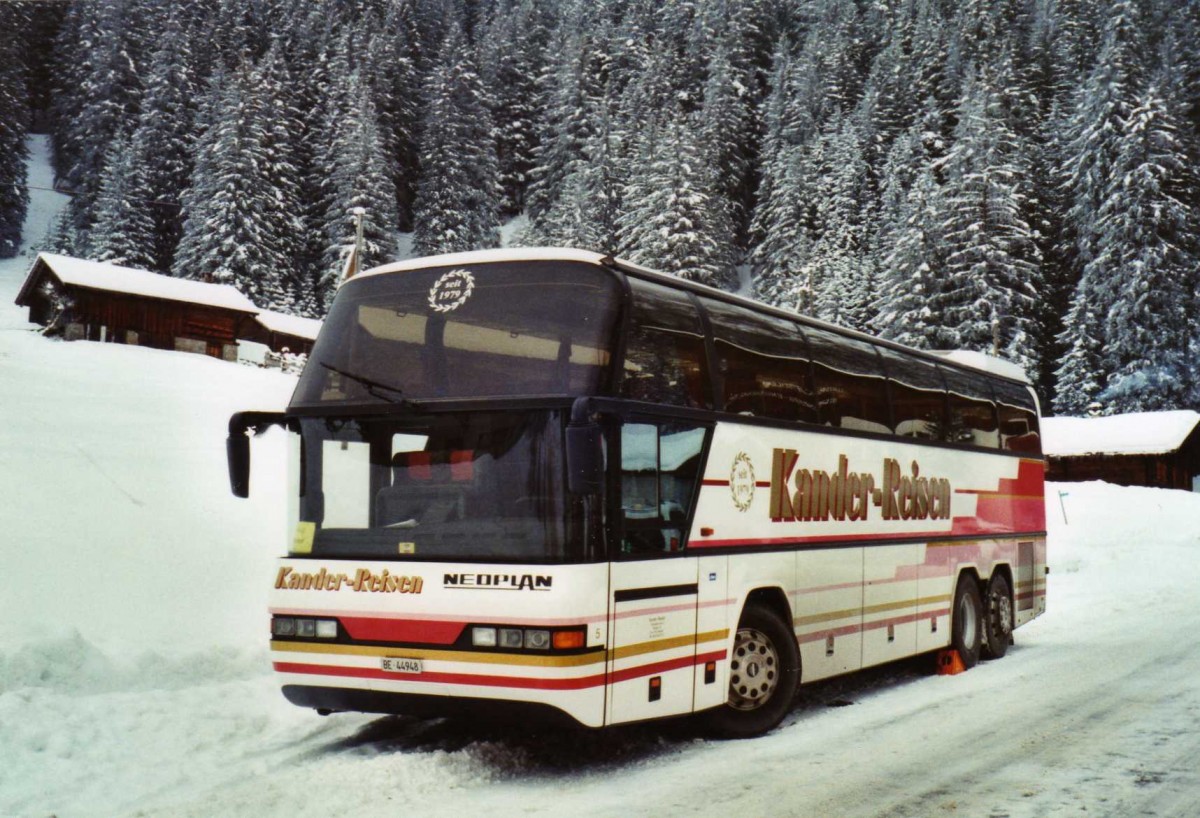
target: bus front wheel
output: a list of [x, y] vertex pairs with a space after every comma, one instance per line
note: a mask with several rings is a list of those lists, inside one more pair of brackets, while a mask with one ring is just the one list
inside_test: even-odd
[[970, 668], [977, 664], [981, 654], [983, 607], [979, 586], [972, 575], [964, 573], [958, 581], [955, 597], [953, 612], [951, 647], [957, 651], [965, 667]]
[[776, 726], [789, 710], [799, 677], [799, 652], [792, 628], [775, 610], [758, 603], [749, 603], [743, 612], [738, 628], [729, 662], [729, 690], [726, 704], [710, 712], [708, 718], [709, 727], [715, 734], [725, 738], [745, 738], [762, 734]]

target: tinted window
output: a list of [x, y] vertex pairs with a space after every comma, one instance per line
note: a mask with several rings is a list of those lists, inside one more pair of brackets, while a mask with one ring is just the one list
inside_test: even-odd
[[991, 397], [992, 393], [990, 382], [982, 376], [944, 366], [943, 371], [948, 387], [949, 418], [944, 437], [945, 441], [996, 449], [999, 444], [995, 407]]
[[994, 385], [996, 393], [999, 418], [1001, 445], [1006, 449], [1034, 454], [1040, 453], [1039, 421], [1032, 396], [1028, 388], [1008, 381], [997, 381]]
[[705, 306], [712, 324], [724, 409], [728, 412], [788, 421], [817, 422], [817, 416], [807, 346], [796, 324], [785, 319], [759, 314], [748, 309], [713, 301], [706, 301]]
[[597, 266], [567, 262], [506, 262], [369, 275], [351, 280], [339, 291], [296, 391], [294, 405], [336, 402], [385, 402], [408, 398], [504, 396], [595, 393], [607, 386], [620, 286], [611, 274]]
[[864, 341], [836, 335], [824, 330], [805, 326], [804, 332], [810, 343], [819, 422], [836, 427], [883, 433], [891, 433], [885, 381], [874, 346]]
[[945, 424], [945, 397], [943, 380], [936, 365], [923, 359], [904, 355], [884, 347], [879, 348], [888, 375], [895, 434], [902, 436], [929, 439], [941, 439]]
[[698, 314], [687, 294], [653, 283], [631, 278], [630, 283], [633, 290], [633, 312], [626, 346], [621, 396], [634, 400], [700, 408], [709, 407], [705, 360], [704, 336]]

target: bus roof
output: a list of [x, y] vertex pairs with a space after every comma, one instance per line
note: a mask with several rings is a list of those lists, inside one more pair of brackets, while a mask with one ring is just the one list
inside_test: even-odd
[[599, 265], [658, 282], [674, 288], [687, 290], [819, 328], [841, 335], [855, 338], [959, 368], [982, 372], [1027, 386], [1031, 385], [1027, 374], [1016, 364], [982, 353], [965, 350], [921, 350], [799, 313], [768, 305], [760, 301], [651, 269], [627, 260], [590, 251], [557, 247], [516, 247], [465, 252], [415, 258], [374, 267], [358, 274], [355, 278], [435, 267], [521, 261], [573, 261]]
[[530, 248], [508, 248], [465, 252], [415, 258], [375, 267], [358, 274], [355, 278], [434, 267], [520, 261], [575, 261], [603, 265], [611, 263], [612, 258], [598, 253], [567, 248], [534, 247]]

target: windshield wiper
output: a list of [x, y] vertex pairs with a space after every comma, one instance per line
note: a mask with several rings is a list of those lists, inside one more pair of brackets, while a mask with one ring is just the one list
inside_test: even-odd
[[[352, 380], [362, 385], [370, 395], [394, 404], [410, 406], [415, 406], [409, 399], [402, 397], [403, 393], [401, 389], [342, 369], [322, 361], [318, 362], [322, 367]], [[394, 393], [395, 397], [385, 394], [381, 394], [381, 390]]]

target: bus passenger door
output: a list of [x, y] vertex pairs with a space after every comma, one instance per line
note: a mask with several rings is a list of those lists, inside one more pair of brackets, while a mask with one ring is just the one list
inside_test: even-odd
[[699, 570], [697, 560], [686, 555], [686, 526], [696, 489], [706, 429], [692, 424], [660, 421], [624, 423], [620, 438], [620, 512], [610, 570], [610, 646], [608, 666], [608, 723], [612, 724], [689, 713], [693, 708]]

